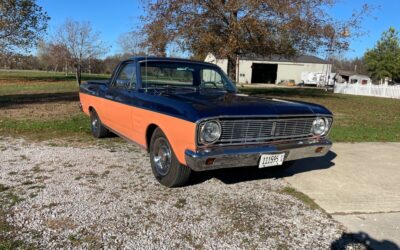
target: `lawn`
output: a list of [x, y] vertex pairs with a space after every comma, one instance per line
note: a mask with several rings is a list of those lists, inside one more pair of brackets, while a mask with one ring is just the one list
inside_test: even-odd
[[[14, 81], [14, 80], [30, 82], [55, 82], [66, 81], [75, 82], [75, 75], [70, 73], [66, 75], [65, 73], [57, 72], [36, 71], [34, 70], [0, 70], [0, 80], [9, 80]], [[103, 74], [82, 74], [82, 78], [85, 80], [89, 80], [104, 79], [109, 77], [109, 75]]]
[[[77, 92], [78, 88], [73, 74], [66, 75], [63, 73], [55, 72], [33, 71], [11, 70], [13, 71], [0, 70], [0, 95], [22, 94], [41, 93], [73, 92]], [[104, 79], [108, 78], [108, 75], [90, 74], [83, 74], [82, 77], [83, 81], [89, 80]]]
[[[88, 118], [78, 110], [78, 102], [77, 87], [72, 77], [67, 75], [33, 71], [14, 71], [10, 72], [0, 71], [0, 135], [6, 135], [21, 136], [38, 139], [46, 139], [64, 137], [78, 138], [80, 140], [90, 140], [90, 135]], [[334, 127], [330, 135], [331, 139], [338, 142], [385, 141], [400, 141], [400, 100], [370, 97], [333, 94], [317, 89], [269, 88], [265, 89], [245, 88], [242, 92], [254, 95], [297, 100], [322, 104], [331, 110], [335, 116]], [[108, 75], [84, 75], [84, 79], [105, 79]]]
[[[72, 137], [81, 140], [87, 140], [91, 138], [87, 118], [78, 108], [79, 99], [78, 96], [78, 88], [73, 74], [56, 73], [52, 72], [12, 70], [13, 71], [0, 70], [0, 135], [6, 135], [21, 136], [36, 139], [43, 139], [43, 140], [60, 137]], [[82, 74], [83, 81], [108, 78], [108, 75]]]

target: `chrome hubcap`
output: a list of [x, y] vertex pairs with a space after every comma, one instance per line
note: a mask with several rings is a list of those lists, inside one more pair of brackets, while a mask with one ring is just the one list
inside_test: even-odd
[[155, 164], [156, 170], [159, 174], [164, 176], [168, 173], [171, 163], [171, 150], [169, 145], [165, 138], [159, 138], [155, 141], [153, 150], [154, 154], [153, 156], [153, 160]]
[[93, 118], [92, 123], [92, 127], [93, 131], [96, 131], [97, 130], [98, 120], [97, 118]]

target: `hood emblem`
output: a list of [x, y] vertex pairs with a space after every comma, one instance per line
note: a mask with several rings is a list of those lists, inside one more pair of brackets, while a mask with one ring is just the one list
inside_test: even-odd
[[271, 131], [271, 136], [278, 136], [280, 135], [280, 131], [278, 127], [277, 129], [277, 122], [273, 122], [272, 128]]

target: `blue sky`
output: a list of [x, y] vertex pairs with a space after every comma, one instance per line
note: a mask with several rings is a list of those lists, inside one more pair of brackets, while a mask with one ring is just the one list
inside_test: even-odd
[[[117, 40], [120, 35], [133, 29], [141, 24], [140, 17], [143, 13], [142, 7], [139, 0], [39, 0], [36, 2], [46, 10], [51, 18], [49, 33], [51, 33], [68, 18], [81, 21], [90, 21], [95, 30], [101, 32], [103, 38], [105, 43], [111, 46], [110, 54], [120, 52]], [[330, 10], [333, 17], [341, 19], [349, 17], [353, 10], [358, 10], [363, 3], [367, 3], [377, 7], [373, 13], [373, 17], [368, 17], [363, 23], [363, 29], [367, 32], [364, 36], [354, 40], [351, 43], [351, 49], [343, 56], [350, 58], [363, 55], [366, 49], [372, 48], [383, 32], [392, 26], [400, 31], [400, 23], [399, 19], [400, 13], [400, 0], [340, 0], [339, 4]]]

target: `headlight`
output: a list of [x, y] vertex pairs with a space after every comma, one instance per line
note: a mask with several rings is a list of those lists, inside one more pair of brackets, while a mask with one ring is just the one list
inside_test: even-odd
[[331, 123], [330, 125], [330, 120], [326, 118], [316, 118], [313, 122], [312, 128], [312, 132], [313, 134], [318, 136], [325, 135], [329, 130]]
[[208, 121], [200, 125], [199, 136], [199, 141], [204, 144], [210, 144], [216, 141], [220, 138], [221, 134], [221, 127], [218, 121]]

